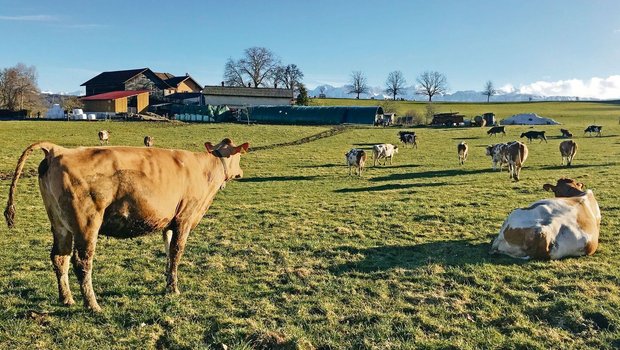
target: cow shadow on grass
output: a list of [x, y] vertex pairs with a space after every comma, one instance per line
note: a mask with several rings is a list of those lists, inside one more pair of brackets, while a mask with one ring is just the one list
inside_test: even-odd
[[243, 182], [270, 182], [293, 181], [308, 181], [313, 180], [317, 178], [317, 176], [272, 176], [268, 177], [257, 177], [243, 178], [236, 181]]
[[339, 193], [344, 193], [367, 192], [381, 191], [392, 190], [397, 190], [424, 187], [432, 187], [448, 185], [450, 183], [443, 182], [441, 183], [437, 183], [415, 184], [389, 184], [376, 186], [357, 188], [345, 188], [334, 190], [334, 192]]
[[456, 137], [450, 138], [453, 140], [474, 140], [481, 139], [484, 137], [480, 136], [478, 137]]
[[393, 269], [401, 269], [412, 270], [432, 264], [441, 264], [447, 266], [454, 266], [477, 265], [484, 263], [489, 263], [505, 265], [525, 264], [528, 260], [515, 259], [501, 255], [490, 255], [489, 250], [491, 245], [490, 242], [482, 243], [465, 240], [441, 241], [401, 246], [395, 245], [366, 248], [358, 248], [347, 246], [336, 248], [340, 252], [363, 257], [359, 260], [332, 266], [329, 270], [336, 275], [340, 275], [352, 272], [360, 272], [364, 273], [381, 272]]
[[408, 180], [430, 178], [445, 177], [449, 177], [461, 175], [467, 175], [485, 173], [492, 172], [492, 169], [476, 169], [472, 170], [460, 169], [452, 169], [448, 170], [437, 170], [421, 172], [392, 174], [387, 176], [376, 177], [369, 180], [378, 182], [385, 181], [391, 181]]

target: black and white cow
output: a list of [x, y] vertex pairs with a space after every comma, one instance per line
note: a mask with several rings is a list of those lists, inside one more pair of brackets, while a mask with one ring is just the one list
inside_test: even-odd
[[602, 126], [593, 125], [589, 125], [584, 131], [584, 135], [588, 132], [591, 137], [592, 133], [596, 133], [596, 136], [603, 136], [601, 135], [602, 131]]
[[400, 142], [404, 143], [404, 145], [411, 144], [413, 149], [413, 147], [417, 148], [417, 136], [415, 132], [404, 131], [400, 131], [398, 134], [399, 136]]
[[505, 126], [492, 126], [487, 132], [488, 135], [490, 136], [495, 135], [499, 133], [503, 133], [503, 135], [506, 135], [505, 130]]
[[344, 154], [345, 156], [346, 162], [349, 168], [349, 175], [351, 175], [351, 168], [356, 166], [358, 176], [361, 176], [362, 172], [364, 168], [367, 156], [364, 150], [355, 148]]
[[534, 139], [540, 139], [540, 143], [542, 143], [543, 139], [547, 144], [547, 139], [545, 136], [545, 131], [528, 131], [521, 134], [520, 138], [526, 137], [529, 141], [531, 143], [533, 138]]
[[391, 166], [394, 154], [398, 153], [398, 146], [390, 144], [379, 144], [373, 146], [373, 164], [375, 167], [377, 162], [381, 159], [385, 159], [383, 165], [387, 164], [386, 163], [388, 158], [389, 158]]

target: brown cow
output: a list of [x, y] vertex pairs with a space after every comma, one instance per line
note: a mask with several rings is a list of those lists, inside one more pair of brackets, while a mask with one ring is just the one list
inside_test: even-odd
[[109, 136], [110, 132], [106, 130], [101, 130], [98, 132], [98, 136], [100, 143], [100, 145], [103, 145], [105, 142], [106, 146], [109, 142]]
[[566, 140], [566, 141], [561, 142], [559, 147], [562, 158], [562, 165], [564, 165], [566, 159], [567, 166], [571, 166], [572, 162], [577, 150], [577, 143], [572, 140]]
[[152, 147], [154, 143], [154, 137], [149, 136], [145, 136], [144, 139], [144, 145], [147, 147]]
[[519, 175], [522, 167], [528, 156], [528, 149], [526, 145], [518, 141], [512, 141], [507, 143], [493, 145], [487, 147], [487, 155], [490, 155], [493, 159], [493, 169], [495, 169], [496, 164], [499, 164], [501, 172], [501, 163], [508, 163], [509, 176], [516, 181], [519, 181]]
[[462, 166], [463, 165], [468, 155], [468, 145], [464, 142], [460, 142], [457, 146], [457, 150], [459, 162]]
[[197, 153], [181, 150], [128, 147], [94, 147], [69, 149], [47, 142], [36, 143], [29, 146], [19, 159], [11, 185], [6, 209], [4, 213], [9, 228], [14, 226], [15, 208], [13, 204], [17, 182], [27, 159], [34, 150], [42, 149], [45, 155], [39, 166], [39, 186], [54, 238], [51, 257], [58, 284], [60, 302], [66, 305], [74, 304], [70, 289], [68, 276], [69, 258], [73, 248], [72, 261], [80, 286], [85, 306], [95, 311], [100, 311], [92, 285], [92, 268], [98, 234], [124, 238], [133, 237], [162, 230], [167, 256], [167, 292], [178, 294], [177, 270], [189, 233], [199, 222], [211, 204], [218, 191], [228, 181], [243, 176], [239, 163], [241, 154], [247, 151], [248, 143], [236, 147], [229, 138], [214, 146], [210, 142], [204, 143], [207, 151]]

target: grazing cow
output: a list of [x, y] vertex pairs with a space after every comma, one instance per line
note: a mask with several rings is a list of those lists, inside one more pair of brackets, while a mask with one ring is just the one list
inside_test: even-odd
[[103, 145], [105, 142], [106, 146], [109, 142], [109, 136], [110, 132], [106, 130], [101, 130], [98, 132], [98, 136], [100, 143], [100, 145]]
[[584, 131], [584, 136], [585, 134], [585, 133], [589, 133], [589, 136], [593, 135], [592, 134], [592, 133], [596, 133], [597, 134], [595, 135], [600, 137], [602, 132], [602, 126], [593, 125], [589, 125]]
[[93, 147], [70, 149], [47, 142], [41, 142], [29, 145], [19, 159], [10, 188], [6, 209], [4, 213], [9, 228], [13, 228], [15, 212], [14, 199], [17, 183], [27, 159], [34, 150], [42, 149], [45, 155], [38, 168], [39, 176], [39, 187], [51, 226], [54, 242], [51, 251], [51, 259], [57, 279], [60, 302], [66, 305], [74, 304], [70, 289], [68, 276], [69, 258], [73, 248], [72, 263], [79, 282], [85, 306], [95, 311], [100, 311], [92, 285], [92, 268], [98, 234], [122, 238], [130, 238], [157, 231], [162, 231], [167, 259], [167, 292], [179, 294], [177, 270], [189, 233], [199, 222], [210, 206], [217, 192], [230, 180], [242, 177], [243, 172], [239, 164], [241, 154], [247, 151], [248, 143], [236, 147], [230, 139], [225, 139], [218, 144], [205, 143], [206, 151], [197, 153], [181, 150], [128, 147]]
[[564, 129], [560, 129], [560, 130], [562, 134], [561, 138], [572, 138], [573, 134], [568, 131], [570, 130]]
[[468, 146], [465, 142], [461, 141], [457, 146], [457, 150], [459, 162], [462, 166], [463, 165], [468, 155]]
[[566, 160], [566, 162], [567, 166], [571, 166], [572, 162], [577, 150], [577, 143], [572, 140], [566, 140], [561, 143], [559, 147], [562, 158], [562, 164], [563, 166]]
[[349, 167], [349, 175], [351, 175], [351, 167], [356, 167], [358, 176], [361, 176], [362, 172], [364, 168], [367, 156], [364, 150], [355, 148], [346, 153], [345, 152], [345, 157], [347, 164]]
[[490, 136], [494, 136], [499, 133], [504, 133], [502, 134], [506, 135], [505, 130], [505, 126], [492, 126], [487, 132], [488, 135]]
[[521, 134], [520, 138], [526, 137], [529, 141], [531, 143], [533, 138], [534, 139], [540, 139], [540, 143], [542, 143], [543, 139], [547, 144], [547, 139], [545, 136], [545, 131], [528, 131]]
[[407, 144], [411, 144], [413, 149], [413, 147], [417, 148], [417, 136], [415, 132], [401, 131], [397, 134], [399, 135], [400, 142], [404, 143], [405, 148]]
[[491, 253], [499, 253], [522, 259], [559, 259], [571, 256], [591, 255], [597, 250], [601, 218], [601, 212], [591, 189], [584, 192], [582, 183], [578, 183], [571, 179], [559, 179], [556, 186], [545, 184], [543, 188], [554, 192], [556, 198], [543, 199], [534, 203], [529, 207], [513, 210], [503, 224], [498, 235], [492, 243]]
[[519, 181], [520, 171], [528, 156], [528, 150], [526, 145], [517, 141], [512, 141], [512, 142], [487, 146], [487, 154], [492, 157], [494, 171], [498, 164], [501, 172], [501, 165], [504, 163], [508, 164], [509, 176], [512, 180]]
[[388, 158], [389, 158], [391, 166], [394, 154], [398, 153], [398, 147], [391, 144], [379, 144], [373, 146], [373, 166], [376, 166], [377, 161], [381, 159], [385, 159], [383, 165], [387, 164], [386, 163]]
[[154, 143], [154, 137], [149, 136], [145, 136], [144, 139], [144, 145], [147, 147], [152, 147]]

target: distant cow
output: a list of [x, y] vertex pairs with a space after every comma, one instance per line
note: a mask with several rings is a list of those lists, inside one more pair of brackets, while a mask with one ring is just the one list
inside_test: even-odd
[[520, 138], [526, 137], [529, 141], [531, 144], [532, 139], [540, 139], [540, 143], [542, 143], [543, 139], [547, 144], [547, 139], [545, 136], [545, 131], [528, 131], [521, 134]]
[[567, 166], [571, 166], [572, 162], [577, 150], [577, 143], [572, 140], [566, 140], [566, 141], [561, 142], [559, 147], [562, 158], [562, 165], [564, 165], [566, 160], [566, 162]]
[[505, 163], [508, 164], [509, 176], [512, 180], [519, 181], [520, 171], [528, 156], [528, 150], [526, 144], [516, 141], [495, 145], [487, 147], [487, 155], [492, 156], [493, 162], [493, 167], [494, 171], [497, 163], [499, 165], [501, 172], [501, 164]]
[[413, 149], [413, 147], [417, 148], [417, 136], [415, 132], [400, 131], [398, 134], [399, 136], [400, 142], [404, 143], [404, 145], [411, 144]]
[[147, 147], [152, 147], [154, 143], [154, 137], [149, 136], [145, 136], [144, 139], [144, 145]]
[[101, 130], [98, 132], [98, 136], [100, 143], [100, 145], [103, 145], [105, 142], [106, 146], [109, 142], [109, 136], [110, 132], [106, 130]]
[[464, 142], [460, 142], [457, 146], [457, 150], [459, 162], [462, 166], [463, 165], [468, 155], [468, 145]]
[[582, 183], [578, 183], [571, 179], [559, 179], [556, 186], [545, 184], [543, 188], [554, 192], [556, 198], [543, 199], [534, 203], [528, 207], [513, 210], [503, 224], [498, 235], [492, 243], [491, 252], [505, 254], [515, 258], [528, 259], [559, 259], [572, 256], [592, 255], [597, 250], [601, 218], [601, 213], [597, 202], [591, 190], [584, 191]]
[[573, 137], [572, 133], [568, 132], [570, 131], [566, 129], [560, 129], [560, 130], [562, 134], [561, 138], [571, 138]]
[[592, 133], [596, 133], [597, 134], [595, 135], [600, 137], [602, 132], [602, 126], [593, 125], [589, 125], [584, 131], [584, 136], [585, 134], [585, 133], [589, 133], [589, 136], [593, 135], [592, 134]]
[[394, 154], [398, 153], [398, 147], [391, 144], [379, 144], [373, 146], [373, 166], [376, 166], [377, 161], [381, 159], [385, 159], [383, 165], [387, 164], [386, 163], [388, 158], [389, 158], [391, 166]]
[[345, 155], [346, 162], [349, 167], [349, 175], [351, 175], [351, 167], [356, 167], [358, 176], [361, 176], [364, 168], [367, 157], [365, 151], [361, 149], [354, 148], [349, 151]]
[[206, 150], [202, 152], [191, 152], [182, 150], [130, 147], [84, 147], [69, 149], [47, 142], [41, 142], [30, 145], [20, 156], [10, 187], [7, 205], [4, 214], [8, 227], [13, 228], [15, 212], [14, 199], [18, 181], [26, 161], [33, 151], [41, 149], [45, 155], [38, 168], [39, 176], [39, 187], [53, 234], [51, 258], [58, 285], [59, 301], [67, 306], [74, 302], [69, 286], [69, 261], [70, 257], [79, 282], [85, 306], [95, 311], [100, 311], [92, 284], [92, 270], [96, 244], [99, 234], [121, 238], [131, 238], [158, 231], [163, 233], [166, 256], [167, 292], [178, 294], [178, 268], [190, 231], [196, 227], [212, 203], [218, 191], [230, 180], [242, 177], [243, 172], [240, 166], [240, 156], [248, 150], [247, 142], [236, 147], [230, 139], [224, 139], [218, 144], [205, 143]]
[[487, 132], [488, 135], [491, 136], [495, 135], [499, 133], [504, 133], [502, 134], [506, 135], [505, 130], [505, 126], [492, 126]]

